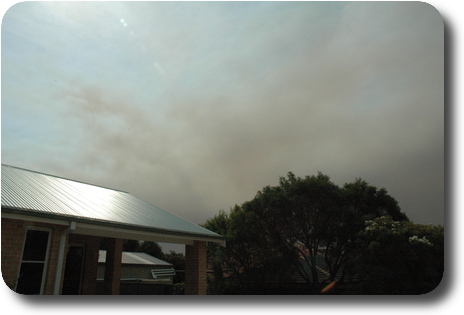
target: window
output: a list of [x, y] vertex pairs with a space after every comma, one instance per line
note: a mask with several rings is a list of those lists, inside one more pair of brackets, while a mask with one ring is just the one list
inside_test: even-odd
[[46, 264], [48, 253], [50, 232], [48, 230], [40, 229], [28, 229], [26, 233], [26, 237], [24, 246], [16, 292], [23, 294], [41, 294], [43, 289], [43, 281], [46, 269]]

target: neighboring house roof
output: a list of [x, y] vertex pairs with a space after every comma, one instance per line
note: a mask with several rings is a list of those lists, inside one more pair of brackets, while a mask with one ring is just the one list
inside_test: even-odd
[[[324, 260], [324, 258], [319, 255], [317, 256], [316, 257], [316, 268], [318, 279], [318, 281], [322, 283], [327, 282], [329, 281], [330, 277], [329, 269], [327, 265]], [[302, 270], [309, 278], [310, 276], [311, 281], [314, 281], [311, 270], [310, 266], [302, 259], [301, 262]], [[293, 282], [298, 283], [303, 283], [307, 281], [300, 275], [296, 272], [293, 272], [290, 276]]]
[[[215, 233], [148, 203], [126, 192], [92, 185], [72, 180], [33, 171], [2, 164], [1, 189], [1, 199], [2, 213], [8, 213], [77, 222], [77, 228], [83, 234], [107, 236], [106, 232], [114, 234], [114, 237], [149, 240], [148, 238], [139, 238], [145, 234], [149, 238], [156, 234], [160, 237], [165, 237], [162, 241], [184, 243], [194, 240], [212, 241], [223, 244], [223, 237]], [[104, 233], [103, 225], [108, 229]]]
[[[330, 269], [321, 253], [316, 256], [316, 270], [318, 278], [319, 283], [328, 283], [331, 281], [330, 276]], [[304, 283], [307, 281], [299, 273], [292, 269], [288, 269], [289, 271], [287, 275], [291, 282], [296, 283]], [[311, 281], [314, 281], [311, 270], [310, 265], [303, 260], [302, 258], [301, 263], [302, 271], [309, 277]], [[356, 274], [347, 274], [343, 277], [345, 282], [354, 282], [359, 281], [359, 276]], [[343, 266], [338, 272], [334, 280], [339, 280], [342, 276], [343, 270]]]
[[[153, 266], [154, 265], [159, 266], [172, 267], [172, 264], [163, 260], [157, 258], [146, 253], [140, 252], [122, 252], [122, 257], [121, 264], [144, 265], [149, 265]], [[106, 250], [100, 250], [99, 253], [98, 263], [106, 263]]]
[[[176, 274], [172, 264], [145, 253], [141, 252], [122, 252], [121, 264], [122, 266], [121, 281], [128, 281], [159, 283], [158, 281], [171, 281]], [[106, 250], [100, 250], [99, 253], [98, 262], [102, 267], [106, 261]], [[104, 279], [102, 276], [104, 270], [99, 270], [100, 277], [96, 279], [100, 281]]]

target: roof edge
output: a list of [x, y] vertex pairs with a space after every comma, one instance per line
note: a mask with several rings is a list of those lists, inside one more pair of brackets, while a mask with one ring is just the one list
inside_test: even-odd
[[74, 221], [78, 223], [85, 223], [89, 224], [134, 231], [163, 234], [167, 236], [177, 236], [191, 238], [192, 240], [205, 239], [218, 243], [224, 243], [225, 239], [223, 236], [211, 231], [210, 232], [216, 235], [197, 233], [193, 233], [174, 230], [169, 230], [158, 228], [154, 228], [143, 226], [127, 224], [111, 221], [88, 218], [69, 215], [63, 215], [51, 213], [45, 213], [45, 212], [19, 208], [7, 207], [2, 206], [1, 209], [2, 213], [8, 213], [28, 216], [48, 219], [57, 220]]

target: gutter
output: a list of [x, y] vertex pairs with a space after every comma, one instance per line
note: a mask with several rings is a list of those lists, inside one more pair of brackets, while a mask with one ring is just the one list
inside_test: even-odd
[[111, 221], [68, 215], [60, 215], [34, 210], [10, 207], [2, 207], [2, 217], [3, 213], [23, 215], [56, 220], [63, 220], [62, 222], [74, 221], [80, 223], [98, 225], [111, 228], [131, 230], [132, 231], [163, 234], [167, 236], [171, 235], [175, 237], [179, 236], [189, 238], [193, 240], [203, 240], [220, 244], [225, 248], [225, 238], [217, 233], [204, 229], [210, 233], [205, 234], [193, 232], [186, 232], [178, 230], [169, 230], [157, 227], [142, 226]]
[[62, 276], [63, 271], [64, 257], [66, 247], [66, 243], [67, 237], [72, 230], [73, 232], [76, 228], [76, 222], [72, 221], [70, 222], [69, 223], [69, 227], [62, 232], [60, 236], [60, 240], [58, 256], [57, 265], [55, 276], [55, 281], [53, 294], [55, 295], [59, 295]]

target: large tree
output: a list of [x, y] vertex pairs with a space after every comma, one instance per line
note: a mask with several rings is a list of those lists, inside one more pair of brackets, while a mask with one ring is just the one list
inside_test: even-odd
[[356, 264], [362, 245], [357, 239], [357, 234], [365, 228], [364, 222], [388, 214], [396, 220], [407, 221], [407, 217], [401, 211], [395, 199], [389, 195], [385, 189], [379, 189], [360, 179], [340, 187], [333, 183], [328, 176], [321, 173], [315, 176], [297, 177], [291, 172], [285, 177], [281, 177], [278, 186], [266, 186], [251, 200], [231, 210], [230, 216], [223, 212], [206, 223], [206, 227], [225, 236], [227, 241], [227, 249], [214, 248], [212, 265], [217, 266], [217, 278], [232, 274], [242, 281], [245, 274], [248, 281], [251, 273], [255, 280], [259, 278], [265, 280], [271, 273], [275, 279], [286, 275], [276, 270], [292, 267], [308, 283], [319, 284], [318, 260], [325, 260], [330, 276], [328, 280], [343, 280], [346, 275], [351, 273]]
[[256, 224], [274, 248], [282, 253], [291, 260], [298, 273], [308, 282], [319, 283], [318, 258], [323, 256], [328, 267], [330, 276], [329, 280], [343, 280], [346, 274], [350, 272], [350, 267], [356, 260], [358, 247], [356, 240], [358, 232], [364, 229], [364, 221], [384, 215], [389, 215], [398, 220], [407, 220], [406, 216], [402, 213], [395, 199], [389, 195], [385, 189], [379, 189], [359, 179], [352, 183], [346, 184], [341, 188], [332, 182], [328, 176], [321, 173], [315, 176], [297, 177], [291, 171], [286, 178], [281, 177], [278, 186], [272, 187], [268, 186], [258, 192], [254, 199], [242, 205], [244, 212], [256, 215]]
[[255, 214], [258, 227], [275, 249], [284, 254], [290, 261], [300, 275], [308, 282], [319, 283], [319, 277], [316, 263], [319, 250], [332, 236], [328, 233], [342, 210], [341, 189], [331, 182], [329, 177], [320, 173], [316, 176], [308, 176], [304, 179], [296, 177], [293, 173], [289, 173], [287, 178], [281, 177], [279, 186], [272, 187], [268, 186], [258, 192], [254, 199], [243, 204], [244, 212]]
[[212, 280], [210, 286], [210, 293], [220, 294], [235, 293], [243, 294], [250, 293], [259, 293], [257, 287], [260, 284], [278, 281], [281, 274], [285, 273], [284, 262], [285, 258], [280, 251], [276, 251], [258, 226], [255, 214], [244, 212], [241, 206], [236, 206], [231, 209], [229, 214], [223, 211], [214, 217], [208, 220], [203, 226], [224, 236], [226, 241], [226, 248], [215, 244], [208, 244], [208, 253], [209, 265], [212, 271]]
[[330, 274], [330, 280], [343, 280], [346, 276], [353, 275], [359, 257], [364, 249], [359, 242], [359, 232], [364, 230], [366, 221], [379, 217], [387, 215], [398, 221], [409, 221], [408, 217], [402, 212], [396, 200], [390, 196], [385, 188], [379, 189], [363, 180], [358, 178], [354, 182], [345, 184], [341, 190], [341, 207], [338, 212], [336, 219], [332, 224], [327, 227], [330, 229], [326, 232], [330, 235], [325, 241], [325, 248], [323, 252]]

